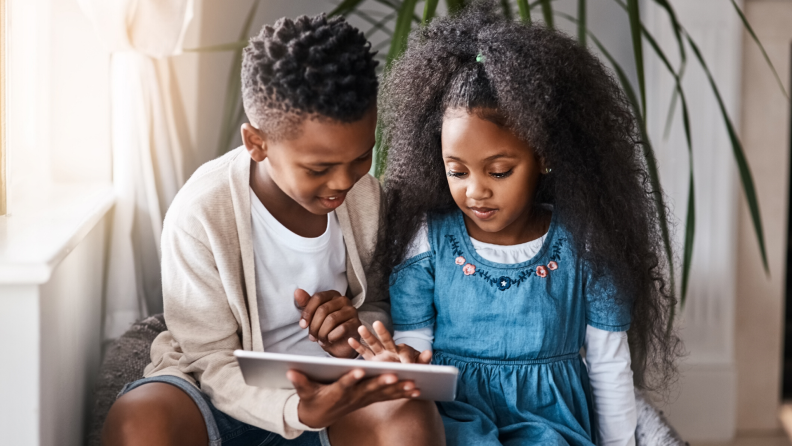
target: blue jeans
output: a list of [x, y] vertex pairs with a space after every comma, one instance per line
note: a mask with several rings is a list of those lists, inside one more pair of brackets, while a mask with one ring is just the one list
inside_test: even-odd
[[184, 379], [174, 376], [158, 376], [142, 379], [125, 385], [118, 397], [142, 385], [155, 382], [166, 383], [179, 388], [192, 398], [199, 409], [204, 419], [209, 439], [209, 446], [331, 446], [326, 430], [315, 432], [307, 431], [294, 439], [288, 440], [279, 435], [242, 422], [231, 417], [215, 408], [209, 397]]

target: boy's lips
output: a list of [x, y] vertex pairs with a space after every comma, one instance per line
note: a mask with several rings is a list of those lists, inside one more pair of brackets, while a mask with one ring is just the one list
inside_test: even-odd
[[493, 208], [477, 207], [468, 207], [474, 214], [478, 218], [482, 220], [486, 220], [491, 218], [498, 210]]
[[340, 206], [344, 201], [346, 193], [337, 194], [325, 197], [318, 197], [319, 200], [323, 207], [328, 209], [333, 210]]

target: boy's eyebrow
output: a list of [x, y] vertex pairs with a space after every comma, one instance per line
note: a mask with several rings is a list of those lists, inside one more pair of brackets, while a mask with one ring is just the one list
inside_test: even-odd
[[[314, 166], [329, 167], [342, 164], [343, 163], [335, 162], [308, 162], [310, 163], [305, 163]], [[373, 151], [373, 145], [372, 148], [367, 151], [358, 157], [358, 159], [366, 157], [367, 155]]]

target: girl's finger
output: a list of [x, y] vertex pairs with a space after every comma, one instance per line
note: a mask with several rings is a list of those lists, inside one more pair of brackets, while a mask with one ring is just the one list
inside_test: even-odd
[[366, 342], [375, 355], [380, 353], [385, 350], [378, 338], [371, 334], [371, 333], [366, 326], [362, 325], [358, 328], [358, 333], [360, 334], [362, 339]]
[[349, 345], [359, 354], [366, 360], [371, 360], [374, 356], [373, 352], [369, 349], [364, 346], [354, 338], [349, 338], [348, 341]]
[[373, 322], [373, 327], [377, 335], [385, 348], [389, 351], [396, 353], [397, 349], [395, 344], [390, 334], [387, 329], [382, 322], [378, 321]]
[[418, 363], [423, 364], [428, 364], [431, 362], [432, 356], [433, 354], [431, 350], [423, 350], [418, 357]]

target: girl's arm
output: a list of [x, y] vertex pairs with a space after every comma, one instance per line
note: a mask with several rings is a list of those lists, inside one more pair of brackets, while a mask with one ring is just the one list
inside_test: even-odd
[[396, 330], [393, 337], [395, 345], [404, 344], [408, 345], [417, 351], [422, 352], [427, 350], [432, 351], [432, 347], [434, 338], [433, 333], [433, 327], [424, 327], [419, 329], [403, 331]]
[[594, 407], [597, 414], [599, 445], [608, 446], [634, 446], [637, 415], [633, 383], [633, 375], [630, 367], [631, 363], [627, 332], [610, 332], [587, 325], [585, 344], [587, 369], [592, 390]]

